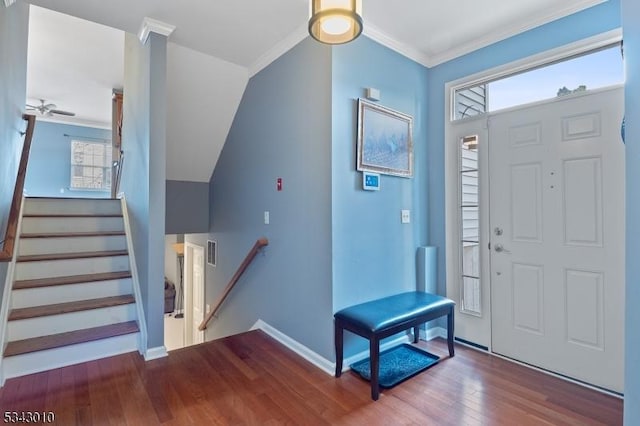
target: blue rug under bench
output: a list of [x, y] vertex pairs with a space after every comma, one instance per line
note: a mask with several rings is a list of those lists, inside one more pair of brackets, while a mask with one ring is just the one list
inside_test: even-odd
[[[384, 388], [390, 388], [407, 379], [425, 370], [434, 365], [439, 361], [439, 357], [409, 344], [403, 344], [398, 346], [388, 349], [380, 353], [379, 370], [379, 385]], [[351, 365], [351, 369], [367, 380], [370, 380], [370, 359], [366, 358]]]

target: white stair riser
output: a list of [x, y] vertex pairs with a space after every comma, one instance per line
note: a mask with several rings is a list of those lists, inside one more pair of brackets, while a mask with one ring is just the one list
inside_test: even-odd
[[126, 271], [130, 269], [128, 256], [113, 256], [78, 259], [23, 262], [16, 262], [15, 280], [22, 280], [44, 278], [101, 273], [109, 272]]
[[126, 250], [126, 238], [123, 234], [119, 236], [102, 236], [80, 237], [54, 238], [20, 238], [19, 250], [19, 255], [53, 254], [51, 253], [72, 253], [122, 250]]
[[8, 341], [15, 341], [29, 338], [62, 333], [75, 330], [95, 327], [130, 321], [137, 320], [135, 303], [126, 305], [116, 306], [105, 308], [40, 317], [21, 320], [8, 321], [7, 326], [7, 337]]
[[124, 223], [122, 217], [27, 217], [23, 217], [21, 233], [28, 233], [85, 232], [114, 231], [124, 231]]
[[121, 201], [108, 199], [40, 199], [26, 198], [23, 210], [25, 214], [121, 214]]
[[132, 281], [130, 277], [126, 279], [101, 281], [85, 283], [41, 287], [37, 288], [12, 290], [11, 301], [12, 308], [21, 308], [76, 301], [123, 295], [132, 294]]
[[53, 349], [3, 358], [2, 362], [3, 374], [5, 379], [11, 378], [94, 360], [138, 350], [139, 332], [125, 335]]

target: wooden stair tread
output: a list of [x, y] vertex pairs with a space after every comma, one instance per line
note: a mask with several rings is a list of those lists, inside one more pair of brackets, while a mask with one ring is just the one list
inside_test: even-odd
[[28, 200], [51, 200], [55, 201], [60, 200], [74, 200], [95, 201], [99, 201], [108, 200], [108, 201], [119, 200], [116, 198], [99, 198], [77, 197], [50, 197], [44, 196], [40, 197], [36, 196], [29, 196], [24, 198]]
[[113, 272], [79, 275], [45, 278], [25, 280], [18, 280], [14, 282], [13, 290], [26, 289], [62, 285], [83, 283], [131, 278], [131, 271], [119, 271], [117, 272]]
[[50, 213], [49, 214], [45, 213], [36, 213], [38, 214], [30, 213], [25, 213], [22, 217], [41, 218], [78, 218], [93, 217], [100, 218], [119, 217], [123, 217], [121, 213], [115, 214], [101, 214], [97, 213], [83, 214], [76, 214], [66, 213], [62, 214]]
[[69, 232], [47, 233], [24, 233], [19, 236], [24, 239], [31, 238], [62, 238], [85, 237], [91, 237], [114, 236], [124, 236], [126, 232], [122, 231], [95, 231], [91, 232]]
[[128, 250], [113, 250], [111, 251], [88, 252], [68, 253], [57, 253], [34, 255], [22, 255], [17, 258], [17, 262], [43, 261], [56, 260], [61, 260], [78, 259], [100, 257], [121, 256], [128, 255]]
[[8, 343], [4, 352], [4, 356], [6, 357], [50, 349], [82, 343], [139, 332], [139, 329], [136, 321], [130, 321], [109, 325], [96, 327], [51, 335], [10, 342]]
[[132, 294], [84, 300], [23, 308], [12, 309], [8, 318], [9, 321], [61, 314], [123, 305], [130, 304], [135, 302], [134, 296]]

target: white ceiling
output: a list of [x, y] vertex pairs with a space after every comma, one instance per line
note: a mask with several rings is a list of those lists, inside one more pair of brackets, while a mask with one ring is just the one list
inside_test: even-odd
[[[235, 107], [225, 115], [217, 129], [201, 129], [201, 135], [216, 135], [214, 151], [219, 152], [233, 117], [247, 77], [254, 74], [307, 36], [308, 0], [134, 0], [25, 0], [30, 3], [100, 24], [94, 25], [72, 17], [32, 7], [29, 49], [28, 82], [28, 101], [35, 102], [41, 98], [56, 104], [59, 109], [76, 111], [75, 123], [108, 127], [111, 113], [111, 90], [123, 86], [124, 32], [137, 33], [145, 16], [176, 26], [169, 42], [194, 51], [170, 50], [169, 57], [185, 56], [214, 69], [235, 75], [234, 84], [228, 91], [229, 98], [213, 96], [226, 85], [224, 79], [218, 79], [218, 86], [209, 88], [210, 96], [200, 96], [200, 102], [210, 109], [223, 112], [232, 107], [221, 102], [231, 100]], [[437, 1], [413, 0], [363, 0], [364, 33], [369, 37], [429, 67], [436, 65], [524, 31], [607, 0], [459, 0]], [[169, 82], [169, 94], [176, 93], [180, 98], [176, 108], [184, 109], [194, 105], [181, 90], [173, 90]], [[171, 179], [191, 180], [192, 176], [171, 172]], [[211, 169], [207, 173], [200, 171], [198, 180], [205, 181]], [[198, 51], [211, 59], [197, 57]], [[184, 153], [184, 147], [173, 151]]]
[[31, 7], [30, 14], [27, 77], [27, 104], [38, 105], [41, 98], [48, 103], [54, 103], [58, 109], [77, 113], [76, 117], [54, 116], [50, 120], [100, 127], [110, 128], [111, 112], [111, 95], [113, 89], [122, 89], [124, 70], [124, 35], [122, 31], [38, 7]]

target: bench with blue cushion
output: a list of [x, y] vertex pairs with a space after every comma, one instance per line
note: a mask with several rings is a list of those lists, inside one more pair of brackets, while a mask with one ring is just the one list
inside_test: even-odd
[[418, 342], [420, 325], [428, 321], [447, 315], [447, 336], [449, 355], [454, 357], [454, 312], [455, 302], [444, 297], [421, 291], [412, 291], [367, 302], [342, 309], [334, 314], [335, 326], [336, 369], [335, 376], [339, 378], [342, 372], [343, 356], [343, 335], [345, 329], [368, 339], [370, 344], [371, 388], [371, 398], [376, 401], [379, 397], [379, 346], [380, 340], [413, 327], [414, 331], [414, 343]]

